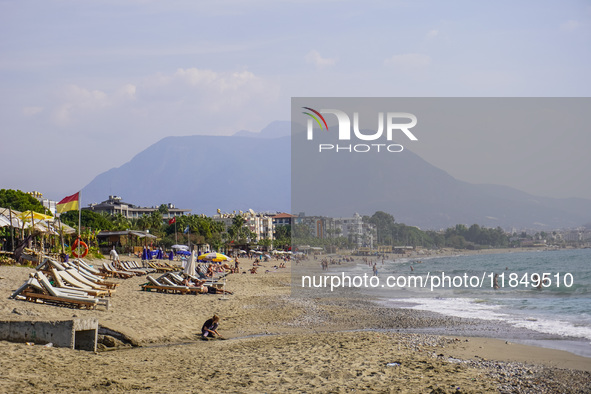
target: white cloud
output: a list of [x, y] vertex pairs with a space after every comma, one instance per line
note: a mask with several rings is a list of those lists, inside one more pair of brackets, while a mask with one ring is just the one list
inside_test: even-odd
[[439, 31], [435, 29], [433, 29], [428, 32], [426, 36], [428, 40], [429, 39], [433, 39], [439, 36]]
[[388, 66], [392, 66], [404, 69], [420, 69], [428, 67], [431, 63], [431, 59], [428, 55], [416, 53], [410, 53], [406, 54], [394, 55], [389, 58], [385, 59], [384, 64]]
[[318, 68], [322, 68], [330, 66], [332, 66], [336, 63], [336, 59], [332, 58], [323, 58], [318, 51], [314, 50], [312, 50], [307, 54], [305, 55], [305, 59], [307, 63], [315, 65]]
[[120, 98], [132, 100], [135, 100], [136, 96], [136, 86], [135, 86], [131, 84], [127, 84], [122, 87], [116, 92], [116, 96]]
[[44, 108], [42, 107], [37, 106], [34, 106], [30, 107], [24, 107], [22, 110], [22, 114], [26, 116], [33, 116], [43, 111]]
[[191, 68], [187, 69], [178, 69], [174, 76], [181, 79], [185, 81], [189, 84], [193, 86], [200, 86], [208, 85], [214, 83], [218, 78], [218, 74], [213, 71], [209, 70], [202, 70], [195, 68]]
[[246, 71], [224, 73], [220, 73], [210, 70], [206, 70], [193, 68], [187, 69], [178, 69], [172, 78], [177, 78], [182, 80], [194, 87], [209, 88], [222, 92], [229, 92], [241, 90], [243, 88], [249, 89], [261, 82], [260, 78], [256, 77], [252, 72]]
[[75, 120], [78, 116], [103, 110], [107, 108], [135, 98], [136, 88], [133, 84], [126, 84], [115, 91], [110, 95], [100, 90], [91, 90], [75, 85], [69, 85], [61, 93], [62, 102], [58, 106], [53, 113], [53, 118], [56, 123], [63, 126], [68, 124]]
[[228, 71], [194, 68], [180, 68], [169, 73], [160, 73], [140, 78], [133, 83], [127, 83], [112, 89], [91, 89], [77, 85], [69, 85], [61, 91], [51, 111], [51, 121], [63, 129], [76, 130], [82, 125], [88, 126], [97, 132], [105, 133], [125, 130], [126, 138], [136, 136], [140, 133], [147, 138], [151, 132], [154, 139], [161, 138], [171, 132], [177, 135], [232, 133], [252, 124], [263, 127], [269, 122], [268, 111], [277, 109], [279, 93], [279, 83], [259, 77], [249, 70]]
[[579, 28], [581, 25], [578, 21], [574, 20], [569, 20], [565, 22], [561, 25], [561, 27], [562, 29], [568, 31], [573, 31]]

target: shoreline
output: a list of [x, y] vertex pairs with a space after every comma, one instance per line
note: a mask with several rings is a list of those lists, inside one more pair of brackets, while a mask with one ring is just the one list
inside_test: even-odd
[[[6, 372], [0, 376], [0, 391], [15, 392], [44, 392], [126, 390], [151, 391], [196, 391], [205, 386], [224, 391], [337, 391], [347, 389], [387, 391], [397, 387], [403, 392], [431, 391], [436, 388], [451, 392], [458, 387], [467, 392], [497, 390], [501, 387], [512, 387], [515, 391], [532, 385], [540, 392], [569, 391], [564, 388], [591, 389], [591, 359], [556, 350], [510, 343], [485, 337], [463, 336], [460, 327], [473, 327], [475, 322], [421, 311], [388, 308], [366, 299], [345, 298], [311, 299], [291, 296], [291, 268], [273, 270], [274, 262], [263, 263], [259, 274], [233, 274], [228, 276], [227, 288], [235, 293], [224, 302], [216, 295], [182, 295], [142, 292], [139, 285], [146, 282], [145, 276], [121, 280], [109, 311], [90, 311], [64, 308], [7, 299], [11, 291], [23, 283], [31, 269], [0, 265], [0, 320], [53, 320], [95, 316], [101, 325], [131, 337], [143, 346], [126, 351], [88, 352], [11, 343], [0, 341], [0, 350], [6, 355], [0, 364]], [[222, 317], [220, 332], [231, 339], [224, 341], [199, 341], [198, 336], [202, 322], [214, 313]], [[435, 327], [445, 327], [453, 333], [449, 335], [410, 332], [414, 330], [428, 330]], [[252, 264], [252, 260], [240, 259], [243, 271]], [[494, 371], [505, 371], [503, 377]]]
[[[474, 317], [462, 317], [477, 322], [474, 326], [465, 327], [458, 333], [453, 331], [456, 327], [451, 331], [441, 327], [437, 330], [424, 328], [411, 330], [408, 332], [418, 332], [436, 335], [462, 335], [470, 337], [479, 337], [495, 339], [532, 346], [569, 352], [575, 355], [591, 359], [591, 347], [589, 341], [585, 338], [548, 333], [530, 328], [516, 326], [507, 321]], [[510, 248], [502, 249], [489, 249], [482, 251], [462, 251], [446, 249], [437, 254], [421, 254], [414, 253], [399, 257], [395, 255], [396, 260], [405, 259], [410, 265], [414, 261], [422, 259], [426, 260], [450, 257], [458, 257], [474, 255], [522, 253], [537, 253], [555, 251], [551, 249]], [[395, 296], [391, 297], [381, 294], [372, 294], [368, 291], [364, 296], [371, 297], [374, 302], [392, 308], [397, 308], [409, 310], [414, 310], [412, 298], [402, 298]], [[329, 274], [339, 273], [345, 269], [365, 265], [359, 260], [364, 257], [355, 256], [356, 262], [343, 262], [339, 265], [330, 265], [327, 271], [321, 271], [314, 268], [306, 267], [308, 272], [315, 274]], [[458, 317], [452, 314], [448, 314], [429, 309], [416, 309], [424, 312], [428, 312], [445, 317]], [[367, 276], [371, 275], [371, 268], [367, 266]], [[386, 260], [392, 260], [392, 254], [386, 256]], [[378, 267], [381, 258], [377, 258]], [[354, 275], [351, 271], [346, 275]], [[481, 327], [477, 331], [473, 327]], [[577, 250], [575, 247], [567, 250]], [[339, 291], [348, 290], [339, 288]], [[390, 302], [394, 305], [386, 305]], [[368, 256], [369, 261], [373, 258]]]

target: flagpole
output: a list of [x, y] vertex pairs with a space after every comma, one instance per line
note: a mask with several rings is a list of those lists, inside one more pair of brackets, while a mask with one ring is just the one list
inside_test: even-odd
[[78, 199], [79, 217], [78, 236], [79, 240], [77, 245], [77, 252], [78, 256], [80, 256], [81, 230], [81, 191], [79, 191], [78, 194]]
[[9, 207], [9, 211], [11, 230], [11, 251], [14, 252], [14, 229], [12, 220], [12, 213], [10, 205]]
[[177, 231], [176, 216], [175, 218], [175, 223], [174, 221], [175, 229], [175, 244], [178, 244]]
[[61, 219], [61, 215], [60, 213], [57, 217], [59, 225], [60, 234], [61, 246], [62, 255], [65, 254], [64, 240], [63, 233], [63, 229]]
[[32, 221], [30, 235], [31, 233], [32, 239], [32, 248], [34, 251], [34, 239], [33, 235], [34, 227], [34, 219], [33, 212], [31, 209], [31, 217]]

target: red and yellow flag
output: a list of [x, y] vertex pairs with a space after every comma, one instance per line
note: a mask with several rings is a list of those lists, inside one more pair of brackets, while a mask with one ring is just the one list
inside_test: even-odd
[[79, 195], [80, 191], [70, 196], [67, 196], [57, 203], [56, 208], [57, 213], [61, 213], [73, 210], [78, 210], [79, 208]]

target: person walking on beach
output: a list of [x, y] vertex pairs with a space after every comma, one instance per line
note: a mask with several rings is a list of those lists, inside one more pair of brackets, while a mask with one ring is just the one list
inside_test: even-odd
[[216, 336], [221, 339], [223, 339], [223, 338], [217, 331], [217, 329], [219, 325], [219, 320], [220, 320], [219, 316], [215, 315], [213, 315], [213, 317], [209, 319], [203, 324], [202, 329], [202, 339], [207, 340], [210, 338], [215, 338]]
[[119, 263], [119, 257], [117, 252], [115, 248], [115, 246], [113, 246], [113, 248], [110, 252], [110, 257], [113, 263]]

